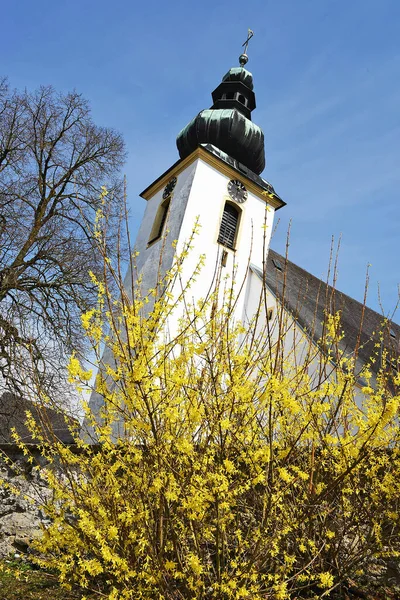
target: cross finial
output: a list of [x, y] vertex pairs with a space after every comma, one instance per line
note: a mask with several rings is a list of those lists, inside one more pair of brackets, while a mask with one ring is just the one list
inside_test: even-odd
[[246, 40], [242, 45], [244, 48], [244, 54], [247, 54], [247, 48], [250, 40], [254, 35], [254, 31], [253, 31], [250, 29], [248, 29], [248, 35]]
[[242, 44], [242, 47], [244, 47], [244, 52], [240, 55], [239, 60], [240, 65], [243, 67], [248, 61], [247, 50], [250, 39], [253, 37], [254, 33], [255, 32], [250, 29], [248, 29], [248, 33], [246, 41]]

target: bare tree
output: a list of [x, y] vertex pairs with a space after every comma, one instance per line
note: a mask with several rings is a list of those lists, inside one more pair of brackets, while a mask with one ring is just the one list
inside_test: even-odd
[[43, 87], [34, 93], [10, 91], [5, 79], [0, 82], [0, 388], [23, 389], [31, 377], [31, 365], [47, 385], [55, 383], [59, 378], [61, 361], [66, 352], [80, 347], [79, 315], [92, 299], [95, 292], [88, 271], [98, 272], [99, 267], [93, 234], [93, 226], [100, 203], [100, 187], [105, 184], [109, 190], [106, 206], [110, 219], [119, 212], [121, 185], [116, 176], [124, 158], [124, 144], [120, 135], [113, 130], [97, 126], [92, 121], [88, 104], [79, 93], [58, 94], [50, 87]]

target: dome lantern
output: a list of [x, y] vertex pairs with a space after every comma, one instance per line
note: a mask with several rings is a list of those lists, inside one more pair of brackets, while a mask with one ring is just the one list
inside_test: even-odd
[[212, 144], [259, 175], [265, 167], [264, 136], [262, 130], [251, 121], [251, 113], [256, 107], [255, 95], [253, 89], [253, 76], [244, 66], [247, 62], [247, 44], [253, 33], [250, 29], [245, 44], [245, 52], [238, 57], [240, 66], [231, 68], [224, 76], [221, 82], [212, 94], [213, 104], [210, 109], [202, 110], [177, 136], [177, 145], [180, 157], [184, 158], [190, 154], [201, 144]]

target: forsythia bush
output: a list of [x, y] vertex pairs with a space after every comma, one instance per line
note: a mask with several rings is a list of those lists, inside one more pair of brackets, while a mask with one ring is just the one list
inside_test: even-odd
[[[100, 369], [95, 386], [102, 403], [100, 414], [93, 414], [86, 405], [86, 425], [92, 439], [77, 437], [75, 450], [58, 443], [43, 446], [50, 464], [46, 475], [55, 495], [44, 508], [52, 521], [37, 544], [41, 563], [58, 570], [64, 586], [76, 583], [111, 600], [195, 599], [200, 600], [324, 598], [362, 568], [371, 556], [398, 553], [398, 499], [400, 491], [400, 445], [397, 415], [400, 396], [388, 391], [388, 376], [383, 367], [374, 383], [368, 365], [359, 376], [364, 382], [363, 397], [356, 399], [354, 360], [342, 354], [333, 367], [332, 349], [341, 337], [339, 315], [327, 315], [323, 354], [314, 357], [311, 346], [301, 365], [281, 354], [283, 328], [274, 344], [269, 329], [260, 330], [259, 314], [246, 328], [231, 319], [236, 297], [227, 282], [221, 282], [209, 296], [193, 306], [188, 300], [190, 282], [177, 298], [175, 290], [184, 257], [180, 255], [157, 289], [141, 295], [140, 278], [129, 296], [122, 288], [114, 298], [106, 282], [98, 282], [99, 306], [83, 315], [81, 321], [98, 357]], [[69, 367], [71, 379], [80, 387], [92, 377], [74, 356]], [[175, 309], [182, 311], [178, 331], [171, 340], [166, 334], [168, 320]], [[104, 345], [112, 358], [107, 365], [101, 362]]]

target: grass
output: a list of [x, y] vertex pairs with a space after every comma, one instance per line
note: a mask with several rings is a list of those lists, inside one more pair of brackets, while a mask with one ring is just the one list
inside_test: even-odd
[[[42, 571], [35, 568], [29, 563], [15, 560], [2, 560], [0, 563], [0, 600], [79, 600], [84, 594], [80, 591], [75, 591], [69, 592], [60, 587], [56, 576]], [[95, 598], [86, 594], [86, 598]]]

